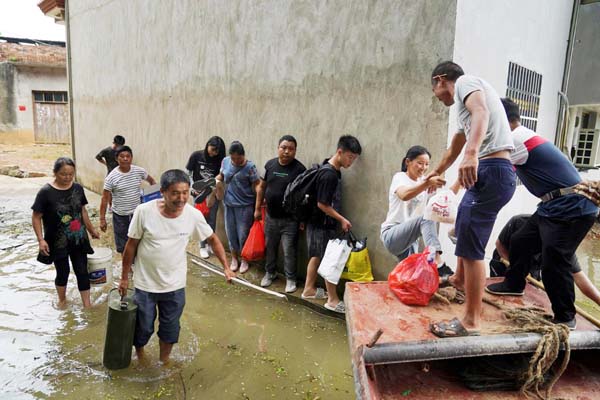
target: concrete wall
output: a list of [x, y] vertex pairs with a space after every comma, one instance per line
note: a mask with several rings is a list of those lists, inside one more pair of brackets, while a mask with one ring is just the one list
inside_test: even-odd
[[572, 62], [567, 94], [571, 105], [596, 104], [600, 104], [600, 81], [596, 76], [600, 68], [600, 24], [600, 2], [581, 6], [579, 12], [574, 43]]
[[33, 131], [34, 122], [33, 111], [33, 91], [68, 91], [68, 84], [65, 68], [55, 68], [33, 67], [17, 66], [17, 83], [15, 93], [15, 100], [17, 105], [25, 105], [27, 110], [17, 112], [17, 122], [20, 129]]
[[256, 1], [145, 1], [109, 2], [90, 0], [70, 3], [70, 12], [75, 142], [79, 178], [85, 185], [99, 190], [105, 169], [92, 158], [99, 149], [109, 144], [115, 132], [123, 134], [134, 151], [134, 162], [145, 167], [156, 177], [167, 168], [183, 167], [191, 151], [203, 147], [210, 135], [219, 134], [228, 142], [239, 138], [246, 146], [248, 157], [262, 167], [265, 161], [276, 155], [277, 139], [286, 132], [298, 138], [298, 158], [308, 165], [333, 154], [338, 136], [348, 133], [358, 136], [364, 146], [363, 156], [344, 175], [343, 213], [349, 217], [357, 234], [368, 236], [375, 273], [381, 279], [396, 264], [379, 243], [379, 226], [386, 216], [388, 186], [408, 146], [419, 143], [440, 154], [447, 129], [447, 112], [432, 96], [429, 80], [432, 67], [440, 60], [452, 57], [455, 16], [455, 2], [397, 0], [312, 2], [284, 0]]
[[[33, 67], [17, 65], [10, 63], [0, 63], [0, 141], [15, 140], [33, 141], [34, 123], [33, 111], [34, 103], [32, 91], [68, 91], [66, 68]], [[25, 106], [25, 110], [19, 110], [20, 105]]]
[[[537, 129], [537, 133], [553, 141], [554, 139], [558, 108], [558, 92], [561, 88], [572, 9], [572, 0], [558, 0], [554, 1], [536, 0], [523, 1], [517, 0], [493, 1], [467, 0], [459, 0], [457, 7], [456, 32], [454, 51], [454, 61], [461, 65], [466, 73], [482, 77], [494, 87], [500, 96], [505, 96], [509, 62], [513, 62], [542, 74], [542, 84]], [[512, 200], [499, 214], [492, 237], [495, 238], [508, 219], [515, 214], [534, 212], [537, 201], [521, 185]], [[456, 111], [453, 107], [450, 113], [449, 124], [449, 139], [456, 130]], [[441, 227], [444, 249], [453, 254], [454, 248], [445, 237], [446, 227]], [[457, 176], [456, 169], [461, 157], [448, 174], [449, 179], [453, 179]], [[495, 239], [489, 242], [486, 256], [491, 256]]]

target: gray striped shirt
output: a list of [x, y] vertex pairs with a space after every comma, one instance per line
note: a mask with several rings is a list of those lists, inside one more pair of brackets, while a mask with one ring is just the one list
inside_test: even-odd
[[114, 169], [106, 176], [104, 184], [104, 190], [112, 192], [112, 208], [113, 212], [119, 215], [124, 216], [133, 214], [134, 210], [140, 203], [140, 195], [141, 181], [147, 179], [148, 175], [145, 169], [131, 164], [130, 172], [125, 173], [121, 172], [118, 167]]

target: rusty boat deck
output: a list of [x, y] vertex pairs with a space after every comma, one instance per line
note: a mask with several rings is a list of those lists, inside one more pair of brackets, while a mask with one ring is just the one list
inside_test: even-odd
[[[345, 295], [347, 327], [357, 398], [366, 400], [381, 399], [503, 399], [516, 399], [525, 398], [517, 391], [489, 391], [479, 392], [468, 389], [456, 372], [468, 362], [477, 359], [520, 354], [529, 354], [534, 351], [540, 338], [538, 333], [501, 333], [513, 324], [507, 320], [499, 309], [484, 302], [481, 336], [439, 339], [429, 331], [430, 322], [447, 319], [461, 315], [463, 305], [456, 304], [447, 305], [433, 299], [427, 307], [406, 306], [389, 290], [387, 282], [372, 282], [367, 283], [347, 283]], [[553, 397], [579, 400], [600, 398], [600, 366], [596, 361], [600, 353], [600, 331], [589, 320], [577, 315], [577, 329], [571, 333], [569, 341], [572, 351], [570, 365], [554, 387]], [[550, 311], [549, 299], [544, 291], [528, 284], [523, 297], [484, 295], [502, 305], [515, 307], [534, 306]], [[376, 344], [370, 348], [366, 346], [380, 328], [384, 331]], [[499, 279], [489, 279], [488, 283], [494, 282]]]

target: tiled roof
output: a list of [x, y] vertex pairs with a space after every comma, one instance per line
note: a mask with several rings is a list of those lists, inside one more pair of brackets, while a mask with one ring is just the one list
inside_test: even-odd
[[19, 65], [23, 65], [61, 67], [66, 67], [66, 50], [64, 47], [44, 45], [27, 45], [14, 43], [0, 42], [0, 62], [10, 62]]

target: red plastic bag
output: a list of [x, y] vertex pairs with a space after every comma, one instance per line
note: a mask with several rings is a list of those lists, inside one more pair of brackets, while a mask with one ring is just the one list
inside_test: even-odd
[[198, 203], [194, 204], [194, 207], [200, 211], [201, 211], [205, 218], [206, 217], [208, 216], [210, 212], [210, 208], [208, 207], [206, 199], [200, 203]]
[[254, 221], [254, 222], [251, 228], [247, 239], [242, 250], [241, 255], [242, 258], [247, 261], [255, 261], [260, 260], [264, 258], [265, 252], [265, 240], [263, 224], [261, 221]]
[[391, 290], [404, 304], [411, 305], [419, 305], [424, 306], [428, 304], [430, 299], [437, 290], [439, 286], [439, 277], [436, 264], [427, 260], [430, 248], [426, 248], [423, 253], [413, 254], [400, 262], [388, 276], [388, 283]]

